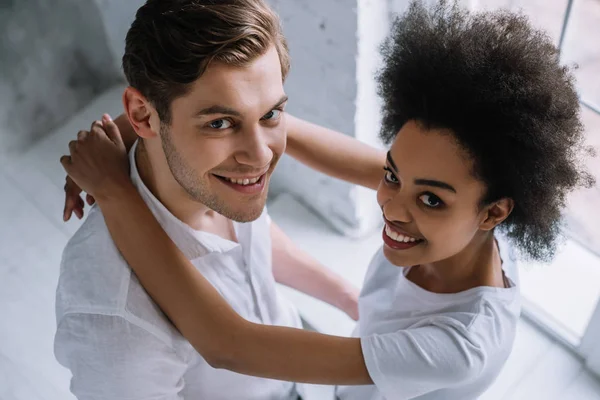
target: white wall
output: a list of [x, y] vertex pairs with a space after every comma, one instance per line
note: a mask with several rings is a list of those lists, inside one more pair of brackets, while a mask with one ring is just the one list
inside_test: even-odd
[[[379, 112], [373, 77], [378, 55], [377, 48], [382, 37], [387, 31], [386, 0], [271, 0], [281, 17], [284, 31], [289, 42], [292, 59], [292, 69], [285, 88], [290, 98], [288, 111], [297, 116], [376, 145], [378, 132]], [[352, 236], [361, 236], [371, 231], [379, 222], [380, 218], [373, 191], [360, 189], [313, 171], [286, 156], [281, 162], [272, 182], [271, 194], [276, 195], [283, 192], [291, 193], [305, 205], [322, 216], [329, 224], [342, 233]]]

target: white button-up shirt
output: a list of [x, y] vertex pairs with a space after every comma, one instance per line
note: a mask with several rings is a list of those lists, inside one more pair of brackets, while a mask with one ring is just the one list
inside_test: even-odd
[[[85, 222], [64, 250], [56, 301], [57, 331], [55, 338], [55, 354], [58, 361], [72, 371], [71, 391], [80, 400], [148, 400], [293, 399], [297, 397], [295, 385], [287, 382], [252, 377], [210, 367], [169, 321], [148, 295], [113, 243], [100, 209], [93, 206]], [[131, 177], [145, 201], [170, 237], [187, 257], [240, 315], [252, 322], [279, 326], [302, 327], [297, 311], [278, 291], [272, 273], [271, 258], [270, 221], [266, 212], [257, 220], [250, 223], [234, 223], [239, 244], [209, 233], [194, 230], [171, 214], [153, 195], [141, 180], [136, 166], [135, 145], [130, 154]]]

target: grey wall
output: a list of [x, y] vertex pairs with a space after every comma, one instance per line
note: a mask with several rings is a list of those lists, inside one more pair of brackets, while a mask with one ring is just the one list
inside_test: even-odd
[[[289, 43], [292, 60], [292, 68], [286, 84], [286, 91], [290, 99], [287, 110], [296, 116], [341, 132], [354, 136], [354, 123], [356, 91], [357, 19], [355, 1], [343, 0], [270, 0], [272, 4], [281, 17], [284, 31]], [[291, 193], [305, 204], [322, 215], [339, 230], [344, 231], [356, 224], [354, 204], [350, 191], [350, 185], [310, 170], [289, 157], [283, 157], [271, 185], [271, 194], [286, 192]]]
[[121, 70], [121, 62], [125, 47], [124, 41], [128, 30], [135, 17], [136, 10], [145, 3], [145, 0], [93, 0], [96, 2], [104, 28], [108, 48], [112, 56], [113, 64], [114, 68], [119, 71]]
[[0, 4], [0, 141], [0, 157], [33, 141], [51, 130], [89, 102], [93, 98], [114, 84], [121, 77], [114, 64], [113, 55], [108, 45], [102, 18], [99, 17], [98, 6], [93, 0], [2, 0]]

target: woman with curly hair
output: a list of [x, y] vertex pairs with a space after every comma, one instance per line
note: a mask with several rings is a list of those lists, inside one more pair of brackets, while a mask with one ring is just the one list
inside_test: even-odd
[[115, 123], [105, 118], [103, 131], [80, 140], [73, 153], [61, 161], [70, 176], [98, 201], [116, 245], [147, 290], [189, 341], [213, 366], [251, 375], [291, 381], [341, 385], [336, 392], [339, 399], [476, 399], [492, 384], [510, 354], [520, 311], [516, 256], [549, 261], [556, 247], [567, 193], [593, 181], [579, 163], [584, 151], [578, 99], [570, 70], [559, 64], [558, 52], [547, 35], [532, 28], [524, 16], [504, 11], [470, 14], [444, 2], [429, 10], [416, 2], [397, 20], [383, 48], [384, 64], [377, 78], [384, 106], [381, 137], [391, 147], [386, 155], [343, 135], [288, 117], [288, 152], [301, 161], [328, 174], [377, 190], [377, 197], [384, 218], [383, 245], [370, 263], [359, 302], [360, 319], [353, 339], [288, 328], [258, 325], [238, 316], [168, 238], [129, 181], [125, 162], [110, 163], [105, 160], [126, 159], [125, 147]]

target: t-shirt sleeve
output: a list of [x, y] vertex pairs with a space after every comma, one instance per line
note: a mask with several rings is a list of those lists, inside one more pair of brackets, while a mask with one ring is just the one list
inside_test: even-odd
[[486, 358], [485, 351], [471, 339], [466, 327], [455, 321], [433, 321], [424, 326], [383, 334], [375, 334], [361, 338], [362, 349], [368, 371], [377, 388], [387, 399], [410, 399], [437, 390], [465, 383], [477, 377], [481, 371]]

